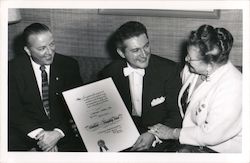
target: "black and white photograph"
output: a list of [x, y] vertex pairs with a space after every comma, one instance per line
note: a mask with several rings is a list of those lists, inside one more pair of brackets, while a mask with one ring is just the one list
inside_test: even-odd
[[250, 163], [250, 113], [249, 109], [250, 87], [249, 29], [250, 1], [187, 1], [153, 1], [147, 0], [127, 1], [87, 1], [83, 0], [69, 1], [46, 1], [13, 0], [0, 2], [1, 6], [0, 47], [1, 51], [0, 62], [1, 78], [0, 99], [1, 108], [0, 115], [0, 163], [35, 163], [56, 162], [60, 163], [77, 162], [121, 162], [125, 163], [164, 162], [176, 163], [190, 162], [229, 162]]

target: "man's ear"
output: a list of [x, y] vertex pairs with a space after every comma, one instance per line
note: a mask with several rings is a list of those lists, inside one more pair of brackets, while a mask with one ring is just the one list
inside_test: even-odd
[[30, 50], [26, 47], [28, 46], [24, 46], [24, 50], [30, 57], [31, 55]]
[[121, 50], [121, 49], [118, 48], [116, 49], [118, 54], [123, 58], [125, 58], [124, 54]]

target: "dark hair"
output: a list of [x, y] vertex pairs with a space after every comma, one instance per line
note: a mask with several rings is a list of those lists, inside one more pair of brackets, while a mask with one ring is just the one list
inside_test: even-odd
[[116, 47], [122, 49], [120, 50], [124, 50], [124, 41], [130, 38], [141, 35], [142, 34], [146, 34], [147, 38], [148, 37], [147, 30], [145, 26], [142, 23], [134, 21], [129, 21], [122, 25], [117, 29], [115, 33], [115, 37]]
[[203, 56], [203, 60], [207, 63], [209, 63], [213, 62], [219, 64], [224, 64], [228, 61], [229, 55], [230, 52], [233, 45], [233, 37], [229, 31], [228, 31], [224, 28], [214, 28], [213, 26], [209, 25], [201, 25], [196, 31], [192, 31], [190, 37], [188, 41], [188, 46], [194, 45], [195, 46], [199, 48], [201, 53], [201, 56]]
[[28, 46], [29, 42], [28, 40], [30, 35], [35, 34], [39, 34], [43, 32], [49, 32], [47, 31], [51, 32], [51, 31], [48, 26], [45, 25], [40, 23], [34, 23], [28, 26], [24, 29], [23, 34], [24, 45], [27, 46]]

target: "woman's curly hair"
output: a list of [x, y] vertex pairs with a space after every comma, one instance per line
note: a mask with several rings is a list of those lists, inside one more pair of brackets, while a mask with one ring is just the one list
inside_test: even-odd
[[204, 61], [208, 63], [212, 62], [220, 64], [224, 64], [228, 61], [229, 55], [230, 52], [233, 45], [233, 37], [229, 31], [224, 28], [214, 28], [213, 26], [204, 24], [206, 25], [204, 25], [200, 26], [196, 31], [192, 31], [188, 41], [188, 46], [192, 46], [191, 45], [195, 46], [199, 48]]

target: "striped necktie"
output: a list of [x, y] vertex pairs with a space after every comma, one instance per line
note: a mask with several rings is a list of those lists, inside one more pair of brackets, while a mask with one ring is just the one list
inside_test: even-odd
[[49, 118], [50, 118], [50, 114], [49, 101], [49, 87], [47, 73], [45, 70], [47, 68], [43, 65], [41, 66], [40, 66], [42, 81], [42, 97], [43, 105], [45, 112], [48, 117]]
[[181, 103], [183, 110], [184, 115], [189, 104], [188, 99], [188, 95], [190, 84], [189, 84], [185, 90], [181, 99]]

